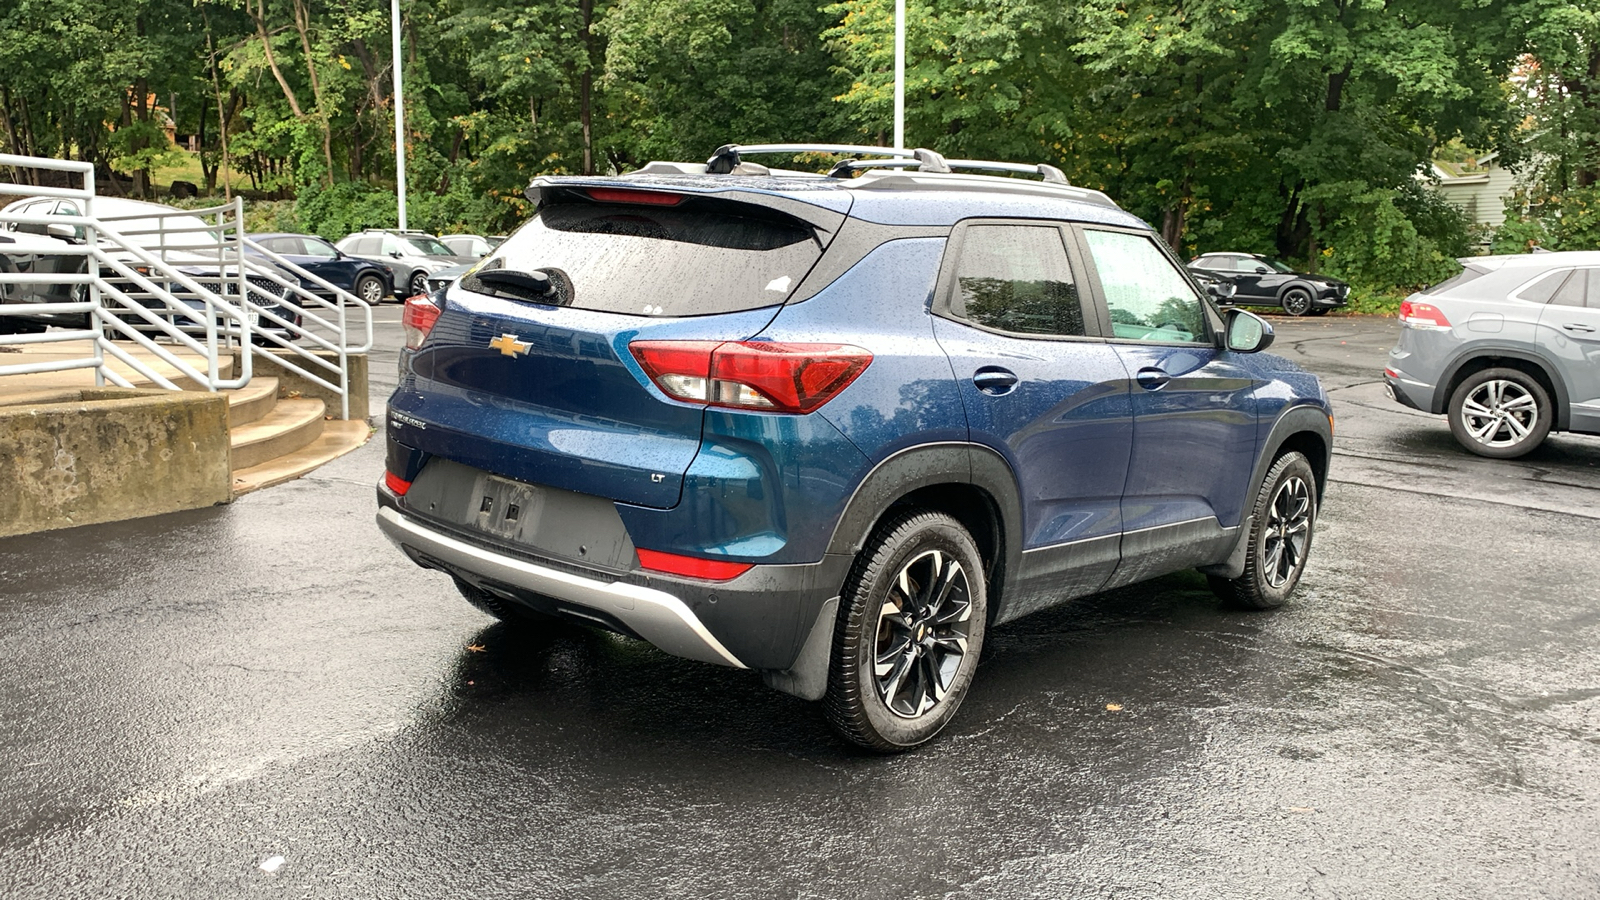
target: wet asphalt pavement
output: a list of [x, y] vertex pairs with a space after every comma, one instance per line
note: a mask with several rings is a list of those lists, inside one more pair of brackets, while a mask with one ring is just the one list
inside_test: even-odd
[[[405, 563], [372, 524], [380, 441], [297, 481], [212, 509], [0, 541], [0, 897], [438, 897], [1481, 898], [1600, 897], [1600, 439], [1558, 436], [1525, 460], [1493, 463], [1460, 452], [1443, 421], [1388, 402], [1378, 379], [1395, 324], [1378, 319], [1279, 320], [1279, 351], [1323, 376], [1339, 413], [1337, 458], [1311, 562], [1294, 602], [1273, 613], [1221, 609], [1197, 576], [1180, 575], [1080, 601], [993, 631], [971, 696], [939, 741], [901, 758], [864, 757], [834, 740], [814, 706], [765, 689], [754, 674], [676, 660], [633, 641], [571, 629], [533, 641], [514, 637], [460, 601], [444, 576]], [[393, 352], [375, 355], [373, 380], [393, 385]], [[381, 345], [397, 343], [396, 308], [384, 307]]]

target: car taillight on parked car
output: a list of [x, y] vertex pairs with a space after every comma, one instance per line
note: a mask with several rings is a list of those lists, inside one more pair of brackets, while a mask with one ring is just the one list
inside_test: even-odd
[[420, 347], [441, 314], [441, 309], [425, 296], [416, 296], [405, 301], [402, 322], [406, 339], [406, 348], [415, 350]]
[[1446, 316], [1436, 307], [1430, 304], [1408, 300], [1402, 300], [1399, 311], [1399, 318], [1402, 323], [1414, 327], [1448, 329], [1451, 325]]
[[748, 341], [739, 342], [692, 341], [637, 341], [629, 345], [633, 354], [652, 381], [668, 396], [682, 401], [719, 407], [804, 414], [821, 407], [841, 392], [863, 372], [874, 358], [868, 350], [848, 345]]

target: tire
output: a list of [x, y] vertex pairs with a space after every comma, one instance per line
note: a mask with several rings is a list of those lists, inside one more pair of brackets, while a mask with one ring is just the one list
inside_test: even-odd
[[403, 300], [413, 296], [427, 293], [427, 273], [423, 271], [419, 270], [412, 273], [408, 281], [408, 292], [405, 298], [399, 298]]
[[1238, 578], [1228, 579], [1213, 575], [1207, 576], [1211, 589], [1225, 601], [1250, 609], [1269, 609], [1281, 606], [1297, 586], [1310, 552], [1319, 502], [1315, 475], [1306, 457], [1297, 451], [1289, 451], [1276, 460], [1263, 480], [1252, 508], [1251, 528], [1244, 571]]
[[1310, 292], [1302, 288], [1296, 287], [1290, 289], [1283, 294], [1281, 304], [1285, 313], [1291, 316], [1303, 316], [1312, 310], [1312, 298]]
[[476, 587], [457, 577], [454, 581], [458, 590], [466, 600], [481, 611], [511, 626], [526, 626], [536, 624], [548, 618], [541, 614], [496, 596]]
[[375, 275], [367, 274], [357, 279], [353, 292], [359, 299], [371, 305], [376, 306], [381, 302], [386, 293], [383, 279]]
[[1552, 426], [1553, 406], [1548, 393], [1538, 381], [1523, 371], [1509, 368], [1490, 368], [1469, 376], [1452, 393], [1448, 406], [1448, 419], [1453, 436], [1466, 450], [1487, 458], [1505, 459], [1521, 457], [1544, 442]]
[[[843, 587], [823, 710], [832, 726], [845, 740], [872, 751], [888, 754], [912, 749], [932, 739], [954, 716], [968, 689], [982, 649], [987, 623], [987, 602], [984, 570], [974, 540], [954, 518], [935, 511], [908, 511], [880, 526], [858, 557]], [[938, 593], [932, 589], [942, 581], [947, 587]]]

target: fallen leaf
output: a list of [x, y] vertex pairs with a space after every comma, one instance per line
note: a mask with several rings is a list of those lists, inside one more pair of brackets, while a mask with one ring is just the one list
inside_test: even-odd
[[470, 652], [485, 652], [486, 648], [484, 645], [476, 644], [469, 644], [466, 649]]
[[1107, 711], [1116, 712], [1123, 711], [1123, 705], [1115, 703], [1108, 703], [1105, 707]]

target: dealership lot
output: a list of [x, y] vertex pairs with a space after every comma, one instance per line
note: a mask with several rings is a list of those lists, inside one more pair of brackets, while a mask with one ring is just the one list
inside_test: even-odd
[[[1322, 376], [1339, 416], [1333, 476], [1306, 580], [1287, 608], [1266, 614], [1221, 609], [1198, 576], [1180, 575], [1102, 595], [996, 629], [963, 714], [937, 742], [899, 759], [860, 755], [838, 743], [811, 705], [765, 689], [754, 674], [681, 661], [638, 643], [580, 630], [520, 639], [464, 605], [442, 575], [416, 570], [372, 525], [381, 440], [296, 481], [220, 508], [0, 541], [0, 894], [18, 897], [188, 896], [915, 897], [1583, 897], [1600, 895], [1600, 503], [1600, 439], [1558, 435], [1526, 458], [1502, 463], [1467, 455], [1442, 421], [1388, 401], [1379, 376], [1395, 331], [1392, 319], [1276, 319], [1279, 352]], [[373, 355], [374, 398], [393, 373], [393, 351]], [[396, 308], [382, 308], [379, 347], [399, 344]]]

